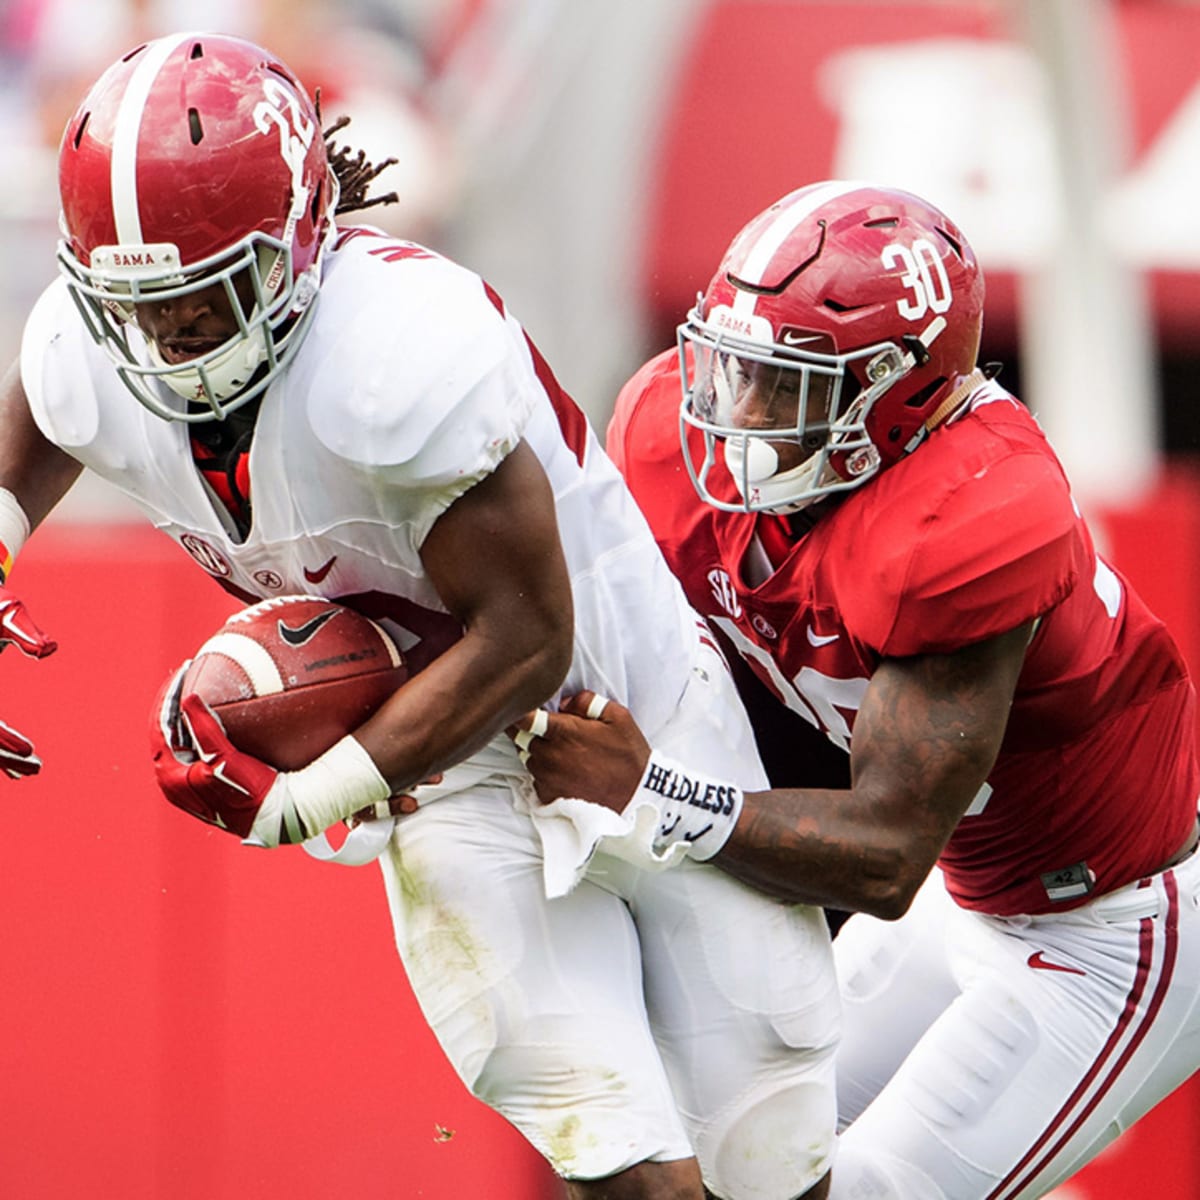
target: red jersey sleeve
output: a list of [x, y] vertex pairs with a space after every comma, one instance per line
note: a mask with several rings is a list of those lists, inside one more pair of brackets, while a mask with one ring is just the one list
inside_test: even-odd
[[[885, 658], [948, 652], [1005, 632], [1050, 610], [1072, 592], [1080, 578], [1090, 578], [1093, 551], [1061, 468], [1039, 432], [1004, 438], [970, 418], [941, 432], [943, 454], [931, 444], [907, 461], [915, 470], [893, 469], [880, 479], [889, 493], [871, 506], [852, 561], [861, 562], [859, 586], [841, 589], [847, 627]], [[929, 472], [950, 460], [956, 469]]]

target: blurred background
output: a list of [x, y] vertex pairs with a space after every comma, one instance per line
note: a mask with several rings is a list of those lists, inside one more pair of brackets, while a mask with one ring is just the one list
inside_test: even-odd
[[[100, 69], [143, 38], [185, 27], [239, 33], [272, 46], [322, 98], [325, 117], [352, 116], [345, 142], [399, 162], [379, 182], [401, 199], [367, 218], [472, 265], [499, 290], [602, 433], [618, 387], [646, 356], [665, 346], [740, 225], [791, 188], [834, 175], [911, 188], [942, 206], [971, 239], [989, 281], [983, 359], [1004, 362], [1001, 379], [1037, 413], [1064, 460], [1100, 543], [1174, 629], [1194, 668], [1200, 668], [1200, 228], [1200, 3], [1187, 0], [0, 0], [0, 147], [6, 167], [0, 214], [0, 356], [16, 355], [25, 312], [54, 274], [56, 146], [65, 120]], [[222, 620], [230, 605], [100, 483], [85, 477], [23, 554], [15, 583], [62, 649], [44, 664], [7, 661], [5, 717], [37, 738], [47, 770], [5, 794], [13, 848], [0, 875], [0, 940], [8, 960], [0, 985], [0, 1194], [10, 1200], [267, 1197], [550, 1197], [556, 1190], [514, 1134], [464, 1094], [425, 1033], [395, 960], [376, 874], [315, 865], [298, 852], [256, 857], [159, 804], [144, 751], [144, 713], [163, 676]], [[1200, 1197], [1199, 1099], [1190, 1085], [1057, 1195], [1058, 1200], [1109, 1200], [1153, 1190], [1169, 1200]]]

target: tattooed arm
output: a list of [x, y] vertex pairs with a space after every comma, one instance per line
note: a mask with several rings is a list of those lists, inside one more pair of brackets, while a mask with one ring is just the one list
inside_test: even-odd
[[[740, 811], [728, 810], [720, 847], [703, 858], [759, 890], [786, 900], [893, 919], [904, 913], [996, 761], [1032, 628], [1031, 623], [950, 654], [884, 660], [872, 676], [853, 725], [850, 789], [779, 789], [743, 795]], [[610, 700], [596, 720], [586, 718], [594, 693], [584, 691], [566, 701], [557, 713], [544, 714], [543, 732], [518, 741], [541, 800], [547, 804], [562, 796], [580, 796], [621, 813], [652, 772], [651, 748], [627, 709]], [[708, 805], [666, 811], [671, 833], [698, 844], [704, 829], [692, 839], [690, 825], [715, 823]], [[531, 713], [508, 732], [531, 729]]]
[[783, 789], [747, 794], [739, 821], [713, 863], [751, 885], [784, 899], [893, 918], [903, 915], [992, 767], [1000, 747], [1031, 627], [1028, 623], [1008, 633], [947, 655], [885, 660], [872, 677], [854, 723], [851, 759], [852, 782], [850, 790]]

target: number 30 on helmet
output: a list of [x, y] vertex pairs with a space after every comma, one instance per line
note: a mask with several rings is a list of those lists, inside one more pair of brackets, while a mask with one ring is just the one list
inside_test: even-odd
[[963, 234], [933, 205], [903, 191], [845, 182], [823, 182], [793, 192], [751, 220], [733, 240], [708, 288], [679, 330], [684, 392], [681, 413], [685, 458], [696, 489], [707, 502], [728, 511], [794, 512], [835, 493], [854, 488], [916, 448], [929, 432], [960, 409], [983, 375], [976, 369], [984, 302], [983, 275]]
[[[262, 392], [294, 352], [305, 333], [318, 286], [321, 253], [331, 231], [337, 191], [315, 107], [292, 71], [269, 52], [239, 38], [210, 34], [177, 34], [146, 43], [107, 68], [66, 125], [59, 156], [62, 237], [58, 253], [60, 269], [93, 337], [106, 348], [126, 386], [151, 410], [168, 419], [192, 421], [218, 419]], [[231, 339], [184, 363], [168, 364], [134, 324], [134, 304], [177, 301], [214, 284], [224, 285], [239, 326]]]

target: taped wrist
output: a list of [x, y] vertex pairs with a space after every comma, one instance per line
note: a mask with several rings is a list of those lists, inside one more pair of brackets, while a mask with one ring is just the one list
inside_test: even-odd
[[17, 498], [9, 489], [0, 488], [0, 584], [9, 577], [16, 556], [30, 535], [29, 519]]
[[653, 750], [632, 802], [647, 801], [659, 810], [660, 818], [653, 844], [655, 853], [664, 853], [669, 846], [679, 842], [688, 843], [688, 857], [702, 861], [713, 857], [727, 841], [739, 817], [743, 803], [743, 792], [736, 785], [714, 779], [684, 767], [681, 763]]
[[248, 840], [270, 845], [300, 842], [318, 834], [362, 809], [388, 799], [392, 790], [371, 758], [353, 736], [348, 735], [300, 771], [281, 773], [260, 809]]

